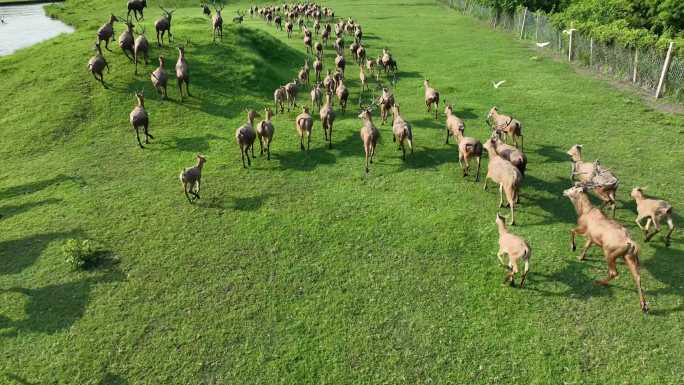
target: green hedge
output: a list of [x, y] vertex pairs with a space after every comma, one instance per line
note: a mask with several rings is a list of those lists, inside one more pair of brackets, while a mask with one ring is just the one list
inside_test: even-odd
[[627, 46], [650, 47], [654, 46], [662, 49], [666, 48], [669, 42], [674, 40], [678, 48], [684, 47], [684, 0], [472, 0], [485, 5], [489, 6], [504, 12], [510, 12], [519, 7], [526, 7], [532, 11], [540, 10], [549, 13], [552, 21], [559, 28], [576, 28], [583, 33], [603, 42], [614, 42]]

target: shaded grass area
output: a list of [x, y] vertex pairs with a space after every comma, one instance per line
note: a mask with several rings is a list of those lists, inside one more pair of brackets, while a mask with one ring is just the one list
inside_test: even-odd
[[[271, 162], [258, 156], [250, 170], [243, 170], [233, 132], [245, 119], [243, 109], [270, 106], [274, 88], [292, 79], [305, 57], [300, 33], [291, 40], [257, 19], [226, 27], [223, 42], [212, 44], [209, 23], [194, 2], [164, 3], [175, 7], [173, 47], [153, 48], [151, 58], [164, 54], [171, 72], [178, 45], [186, 45], [193, 96], [181, 103], [172, 80], [167, 101], [160, 101], [148, 82], [155, 60], [135, 77], [132, 66], [118, 49], [105, 53], [113, 71], [104, 77], [112, 89], [104, 91], [85, 70], [96, 30], [110, 12], [123, 13], [121, 4], [75, 0], [49, 10], [80, 30], [0, 59], [0, 72], [7, 95], [0, 107], [1, 157], [5, 165], [0, 174], [0, 383], [113, 384], [312, 383], [496, 383], [677, 384], [684, 375], [680, 360], [683, 336], [682, 235], [676, 232], [672, 249], [641, 242], [627, 194], [632, 185], [647, 185], [650, 192], [684, 208], [681, 191], [682, 118], [653, 111], [635, 97], [569, 71], [569, 66], [549, 60], [532, 61], [530, 48], [430, 1], [330, 2], [340, 16], [354, 15], [364, 27], [371, 56], [390, 46], [400, 68], [395, 93], [406, 119], [414, 125], [416, 152], [403, 163], [386, 125], [371, 174], [365, 177], [357, 116], [358, 68], [349, 64], [350, 109], [336, 121], [333, 150], [326, 149], [317, 117], [311, 151], [301, 153], [293, 122], [296, 111], [276, 116]], [[466, 134], [484, 139], [489, 133], [482, 121], [492, 104], [523, 121], [530, 166], [523, 187], [516, 231], [528, 239], [534, 251], [528, 287], [521, 291], [499, 285], [504, 276], [496, 258], [496, 193], [460, 176], [455, 145], [444, 145], [443, 115], [437, 121], [423, 110], [421, 82], [426, 76], [466, 121]], [[588, 261], [578, 262], [567, 246], [575, 211], [559, 194], [570, 184], [566, 149], [576, 142], [584, 144], [587, 158], [598, 158], [621, 178], [619, 218], [642, 244], [643, 283], [653, 312], [640, 315], [634, 287], [624, 266], [618, 266], [622, 275], [607, 288], [591, 286], [591, 281], [607, 274], [599, 249], [591, 250]], [[70, 272], [59, 249], [67, 238], [93, 238], [122, 261], [85, 272]], [[144, 88], [154, 141], [141, 152], [128, 123], [134, 90]], [[192, 164], [197, 151], [207, 155], [202, 198], [195, 206], [187, 204], [177, 180], [179, 170]], [[156, 4], [146, 10], [146, 33], [152, 41]], [[508, 80], [498, 91], [491, 88], [491, 80]], [[223, 15], [233, 15], [236, 5], [229, 5]], [[334, 56], [326, 50], [326, 69]]]

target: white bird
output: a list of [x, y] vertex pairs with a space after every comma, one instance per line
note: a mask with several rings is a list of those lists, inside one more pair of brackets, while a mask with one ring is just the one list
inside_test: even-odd
[[547, 46], [552, 42], [548, 41], [546, 42], [540, 43], [538, 42], [536, 43], [537, 47], [541, 48], [545, 48]]
[[574, 32], [575, 31], [577, 31], [577, 29], [573, 28], [565, 30], [563, 30], [563, 33], [566, 34], [570, 34]]
[[496, 82], [492, 81], [492, 83], [495, 89], [497, 89], [503, 84], [507, 81], [505, 80], [501, 80], [503, 81]]

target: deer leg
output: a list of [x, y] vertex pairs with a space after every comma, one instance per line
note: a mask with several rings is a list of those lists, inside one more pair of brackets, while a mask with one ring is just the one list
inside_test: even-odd
[[310, 149], [311, 136], [311, 132], [309, 131], [307, 131], [307, 151], [311, 150]]
[[651, 217], [648, 217], [644, 228], [644, 237], [650, 239], [649, 235], [648, 235], [649, 233], [652, 220]]
[[184, 188], [184, 192], [187, 199], [189, 203], [192, 203], [192, 200], [189, 195], [188, 190], [188, 185], [185, 181], [183, 184]]
[[102, 85], [104, 88], [108, 88], [109, 87], [105, 84], [103, 75], [101, 72], [100, 77], [100, 81]]
[[405, 160], [405, 148], [403, 139], [400, 143], [400, 145], [402, 152], [402, 160]]
[[499, 249], [499, 250], [497, 253], [497, 257], [499, 261], [502, 266], [507, 267], [507, 265], [504, 260], [503, 257], [505, 253], [503, 250]]
[[126, 49], [122, 49], [122, 50], [127, 58], [132, 62], [133, 60], [132, 56], [130, 55], [128, 50]]
[[655, 216], [651, 216], [649, 219], [654, 225], [654, 231], [645, 237], [645, 242], [649, 242], [651, 238], [655, 235], [660, 231], [660, 227], [656, 217]]
[[246, 164], [245, 163], [245, 157], [244, 150], [241, 145], [240, 150], [243, 166], [243, 168], [247, 168]]
[[182, 81], [180, 80], [178, 80], [177, 83], [179, 90], [180, 97], [181, 103], [183, 100], [182, 83]]
[[502, 208], [503, 206], [503, 186], [501, 183], [499, 186], [500, 199], [499, 208]]
[[[157, 34], [156, 32], [157, 36], [158, 46], [161, 47], [162, 45], [160, 41], [160, 31], [157, 30]], [[162, 37], [163, 39], [163, 35], [162, 33]]]
[[149, 140], [148, 138], [154, 139], [152, 135], [148, 133], [148, 124], [145, 124], [144, 129], [145, 140], [145, 144], [149, 144]]
[[511, 226], [515, 225], [515, 212], [514, 214], [515, 206], [515, 201], [512, 197], [511, 198], [509, 193], [506, 193], [507, 197], [508, 203], [510, 207], [511, 215], [511, 219], [510, 224]]
[[303, 132], [300, 136], [300, 150], [303, 151], [305, 150], [305, 148], [303, 144]]
[[264, 138], [261, 136], [259, 136], [260, 151], [260, 156], [263, 156], [264, 151], [263, 150], [263, 142]]
[[612, 254], [606, 254], [606, 261], [608, 265], [608, 277], [603, 280], [598, 280], [594, 282], [595, 284], [605, 286], [613, 279], [618, 276], [618, 271], [617, 273], [616, 266], [617, 252], [613, 252]]
[[515, 273], [516, 275], [519, 271], [517, 260], [512, 259], [514, 258], [509, 258], [510, 279], [510, 283], [511, 287], [515, 287], [515, 283], [514, 278], [515, 280]]
[[571, 250], [574, 252], [576, 249], [576, 235], [578, 228], [573, 228], [570, 232], [571, 246]]
[[269, 138], [267, 142], [267, 160], [270, 160], [270, 147], [271, 139]]
[[641, 281], [640, 277], [638, 257], [635, 255], [627, 254], [624, 259], [632, 275], [636, 285], [639, 296], [641, 309], [644, 313], [648, 311], [648, 305], [645, 298], [641, 285]]
[[250, 147], [252, 156], [252, 158], [256, 158], [254, 152], [254, 143], [252, 142], [249, 147]]
[[584, 245], [582, 250], [579, 256], [577, 257], [579, 261], [583, 261], [586, 257], [586, 254], [589, 248], [593, 245], [593, 241], [589, 238], [587, 238]]
[[137, 140], [141, 149], [145, 148], [144, 147], [140, 139], [139, 132], [139, 131], [138, 127], [134, 127], [136, 134]]
[[642, 226], [641, 222], [643, 219], [643, 217], [639, 216], [636, 217], [635, 222], [639, 228], [642, 232], [644, 231], [644, 227]]
[[332, 149], [332, 138], [333, 126], [331, 122], [330, 126], [329, 141], [329, 149]]
[[462, 174], [464, 178], [467, 176], [467, 172], [465, 167], [463, 164], [463, 156], [459, 154], [459, 159], [458, 157], [459, 164], [462, 170]]
[[365, 153], [365, 173], [368, 174], [369, 170], [369, 150], [370, 152], [369, 145], [367, 144], [364, 145]]
[[476, 178], [476, 182], [480, 181], [479, 180], [480, 172], [481, 156], [477, 156], [476, 161], [477, 159], [477, 167]]
[[487, 189], [487, 185], [488, 177], [486, 176], [485, 175], [483, 187], [483, 191], [486, 191]]
[[669, 247], [671, 243], [671, 236], [674, 230], [674, 226], [673, 221], [671, 216], [668, 216], [667, 220], [667, 224], [669, 229], [669, 231], [665, 237], [665, 243], [666, 247]]

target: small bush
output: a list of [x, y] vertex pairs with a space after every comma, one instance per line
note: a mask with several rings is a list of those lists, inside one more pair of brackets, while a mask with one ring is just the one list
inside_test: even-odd
[[97, 263], [99, 258], [98, 254], [90, 240], [84, 240], [68, 239], [62, 248], [66, 264], [71, 265], [74, 270], [83, 269], [90, 267]]

